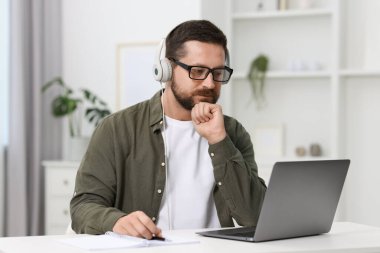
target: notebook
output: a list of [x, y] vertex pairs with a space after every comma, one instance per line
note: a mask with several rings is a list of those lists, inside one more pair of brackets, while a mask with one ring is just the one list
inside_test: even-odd
[[315, 235], [329, 232], [331, 228], [350, 162], [349, 160], [320, 160], [314, 161], [278, 162], [274, 165], [266, 193], [256, 227], [246, 227], [208, 231], [196, 233], [205, 236], [246, 241], [257, 242], [281, 239]]
[[175, 236], [165, 237], [165, 241], [157, 240], [149, 240], [125, 235], [121, 235], [113, 232], [108, 232], [103, 235], [90, 235], [75, 237], [64, 239], [57, 240], [60, 242], [68, 245], [87, 250], [107, 250], [112, 249], [135, 248], [146, 247], [165, 246], [182, 244], [199, 243], [199, 241], [195, 238], [187, 238]]

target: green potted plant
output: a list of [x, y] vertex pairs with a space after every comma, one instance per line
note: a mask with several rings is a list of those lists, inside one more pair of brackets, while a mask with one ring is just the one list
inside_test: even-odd
[[[68, 86], [61, 77], [56, 77], [43, 85], [42, 92], [44, 92], [48, 89], [54, 86], [58, 86], [62, 87], [62, 93], [53, 98], [51, 110], [53, 116], [58, 118], [67, 117], [69, 129], [71, 146], [69, 149], [70, 154], [68, 159], [75, 160], [81, 159], [87, 146], [88, 138], [82, 136], [81, 128], [82, 122], [82, 117], [86, 118], [90, 124], [98, 125], [103, 118], [111, 113], [111, 112], [106, 103], [88, 89], [80, 89], [81, 96], [75, 95], [73, 89]], [[86, 107], [85, 113], [82, 113], [82, 107]]]
[[267, 73], [269, 63], [269, 59], [266, 55], [261, 54], [255, 58], [251, 63], [248, 75], [248, 79], [252, 88], [253, 96], [256, 102], [257, 108], [260, 109], [264, 107], [266, 102], [265, 99], [265, 95], [264, 91], [265, 85], [266, 71]]

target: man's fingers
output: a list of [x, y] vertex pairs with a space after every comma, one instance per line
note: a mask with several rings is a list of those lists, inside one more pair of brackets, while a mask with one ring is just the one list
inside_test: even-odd
[[212, 119], [213, 115], [211, 109], [212, 111], [212, 104], [202, 102], [195, 105], [192, 110], [192, 117], [193, 121], [197, 124], [207, 122], [211, 119]]
[[191, 113], [191, 117], [192, 119], [195, 124], [200, 124], [200, 122], [198, 118], [197, 105], [195, 105], [192, 110]]
[[134, 227], [132, 223], [132, 220], [130, 215], [122, 217], [118, 220], [113, 229], [113, 231], [119, 234], [127, 235], [132, 236], [139, 237], [139, 234]]
[[121, 218], [120, 218], [115, 225], [113, 229], [113, 232], [115, 232], [119, 234], [128, 234], [129, 236], [129, 233], [127, 229], [127, 225], [126, 227], [121, 221], [125, 216]]
[[134, 230], [137, 231], [137, 236], [140, 237], [148, 239], [151, 239], [153, 233], [137, 218], [135, 219], [133, 219], [131, 223]]
[[132, 223], [129, 223], [128, 226], [125, 227], [126, 231], [127, 231], [127, 235], [137, 237], [142, 237], [138, 231], [136, 230]]
[[163, 237], [162, 232], [163, 231], [159, 228], [157, 228], [155, 235], [155, 236], [159, 237]]
[[130, 214], [119, 219], [114, 226], [113, 231], [120, 234], [124, 234], [137, 237], [142, 237], [147, 239], [151, 239], [153, 235], [161, 234], [161, 231], [145, 213], [141, 211], [137, 211]]
[[150, 239], [151, 239], [152, 235], [157, 233], [158, 229], [151, 219], [145, 213], [141, 212], [142, 213], [139, 213], [137, 217], [139, 222], [137, 229], [145, 238]]
[[213, 116], [211, 109], [212, 108], [212, 104], [206, 103], [203, 106], [202, 111], [202, 115], [206, 121], [210, 120]]

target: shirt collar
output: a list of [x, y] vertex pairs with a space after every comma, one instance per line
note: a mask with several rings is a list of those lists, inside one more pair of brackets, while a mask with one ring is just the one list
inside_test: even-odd
[[152, 128], [153, 132], [155, 132], [159, 130], [161, 130], [163, 118], [162, 111], [161, 94], [161, 90], [160, 90], [151, 98], [149, 102], [150, 106], [150, 125]]

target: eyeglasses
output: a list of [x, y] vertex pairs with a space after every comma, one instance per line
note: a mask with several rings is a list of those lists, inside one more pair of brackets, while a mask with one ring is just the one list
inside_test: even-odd
[[229, 80], [234, 70], [226, 66], [222, 68], [214, 68], [212, 69], [207, 67], [199, 66], [190, 66], [179, 61], [173, 58], [169, 59], [174, 62], [176, 64], [189, 72], [189, 78], [195, 80], [205, 80], [211, 71], [214, 82], [221, 82], [222, 84], [226, 84]]

